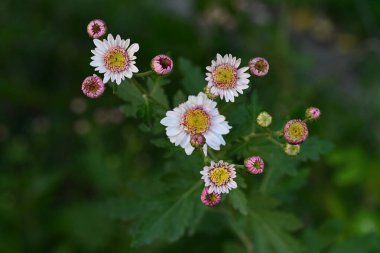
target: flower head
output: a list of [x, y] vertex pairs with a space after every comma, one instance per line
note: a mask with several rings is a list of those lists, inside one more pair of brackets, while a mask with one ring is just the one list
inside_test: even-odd
[[172, 71], [173, 67], [173, 61], [169, 56], [162, 54], [161, 54], [154, 57], [151, 62], [151, 67], [153, 71], [159, 75], [166, 75], [170, 73]]
[[270, 125], [272, 122], [272, 116], [268, 113], [264, 111], [265, 112], [262, 112], [258, 115], [256, 120], [258, 125], [262, 127], [266, 127], [270, 126]]
[[201, 195], [201, 200], [204, 205], [209, 207], [213, 207], [220, 203], [222, 198], [220, 194], [214, 192], [212, 193], [208, 193], [208, 189], [209, 188], [205, 187], [202, 192]]
[[208, 81], [208, 86], [211, 94], [212, 94], [226, 100], [226, 102], [234, 102], [234, 98], [240, 95], [237, 93], [243, 94], [243, 90], [248, 88], [249, 79], [250, 75], [248, 73], [244, 73], [248, 70], [248, 67], [238, 68], [241, 62], [241, 59], [237, 59], [230, 54], [223, 57], [219, 54], [217, 54], [216, 60], [212, 60], [211, 66], [206, 67], [207, 71], [205, 80]]
[[194, 148], [198, 148], [202, 147], [205, 143], [205, 139], [203, 135], [201, 134], [195, 134], [191, 136], [190, 143]]
[[257, 57], [250, 60], [249, 65], [250, 73], [255, 76], [262, 77], [260, 76], [264, 76], [268, 73], [269, 69], [269, 64], [266, 59], [259, 57]]
[[190, 155], [194, 149], [190, 141], [192, 136], [200, 134], [205, 138], [204, 152], [206, 153], [208, 146], [215, 150], [220, 150], [220, 145], [226, 145], [225, 141], [222, 136], [228, 133], [231, 128], [226, 120], [224, 116], [220, 115], [218, 110], [216, 107], [217, 103], [209, 99], [205, 94], [201, 92], [196, 96], [189, 96], [188, 101], [179, 105], [179, 106], [172, 111], [168, 111], [165, 118], [162, 119], [160, 123], [166, 127], [166, 133], [172, 143], [185, 149], [186, 154]]
[[284, 147], [284, 151], [287, 155], [292, 156], [296, 156], [300, 151], [301, 146], [298, 144], [294, 145], [287, 143], [286, 143]]
[[288, 143], [293, 144], [299, 144], [303, 142], [307, 139], [308, 135], [308, 128], [305, 122], [299, 119], [296, 119], [288, 121], [284, 127], [283, 132], [284, 137]]
[[236, 172], [233, 164], [230, 164], [221, 160], [216, 163], [212, 160], [210, 166], [205, 166], [201, 172], [200, 172], [205, 183], [205, 187], [208, 187], [208, 194], [215, 193], [228, 193], [232, 189], [237, 188], [237, 185], [234, 179], [236, 176]]
[[244, 161], [244, 164], [245, 166], [251, 174], [259, 174], [263, 173], [264, 169], [264, 163], [263, 159], [259, 156], [252, 156]]
[[101, 37], [106, 33], [107, 29], [106, 25], [104, 21], [99, 19], [97, 19], [90, 21], [90, 22], [87, 26], [87, 32], [90, 37], [94, 39], [97, 39]]
[[313, 107], [311, 107], [307, 109], [305, 113], [306, 119], [312, 120], [316, 120], [320, 117], [321, 113], [319, 109], [320, 108]]
[[133, 74], [138, 72], [135, 62], [136, 56], [133, 55], [139, 50], [139, 45], [135, 43], [129, 46], [130, 40], [124, 40], [117, 34], [116, 39], [110, 34], [108, 34], [108, 37], [102, 41], [97, 39], [92, 40], [96, 46], [95, 50], [91, 50], [93, 56], [91, 57], [92, 61], [90, 65], [94, 67], [97, 72], [104, 74], [103, 82], [106, 83], [110, 80], [113, 82], [114, 80], [118, 85], [126, 78], [131, 78]]
[[94, 74], [94, 75], [86, 77], [82, 84], [82, 90], [84, 94], [88, 97], [92, 98], [96, 98], [102, 95], [105, 89], [105, 86], [101, 78]]

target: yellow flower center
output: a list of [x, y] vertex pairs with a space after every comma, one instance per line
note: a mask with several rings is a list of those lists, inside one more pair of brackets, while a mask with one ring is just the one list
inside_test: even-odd
[[104, 62], [107, 68], [113, 72], [121, 72], [125, 70], [128, 64], [128, 56], [125, 50], [119, 47], [114, 47], [116, 48], [111, 49], [105, 54], [104, 58]]
[[253, 166], [257, 169], [260, 169], [261, 167], [261, 165], [259, 161], [255, 161]]
[[216, 194], [212, 193], [211, 194], [207, 194], [206, 198], [210, 201], [213, 202], [214, 202], [218, 199], [217, 198]]
[[303, 125], [301, 123], [297, 122], [292, 124], [291, 124], [288, 129], [289, 136], [291, 139], [296, 140], [304, 138], [305, 134], [305, 130]]
[[183, 124], [186, 130], [192, 134], [200, 134], [206, 132], [210, 125], [210, 119], [208, 114], [203, 110], [199, 108], [195, 108], [188, 111], [186, 113], [184, 117], [184, 121]]
[[221, 186], [225, 184], [229, 179], [230, 178], [230, 174], [228, 169], [224, 167], [218, 167], [209, 171], [209, 177], [212, 182], [217, 186]]
[[213, 72], [212, 74], [214, 83], [215, 83], [218, 88], [223, 89], [229, 89], [235, 87], [237, 82], [237, 69], [232, 66], [225, 64], [221, 65], [219, 65]]

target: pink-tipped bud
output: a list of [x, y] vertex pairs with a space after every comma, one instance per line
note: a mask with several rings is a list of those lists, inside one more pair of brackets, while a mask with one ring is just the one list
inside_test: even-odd
[[97, 39], [101, 37], [107, 32], [107, 28], [105, 23], [104, 21], [99, 19], [97, 19], [90, 21], [90, 22], [87, 26], [87, 32], [90, 37], [94, 39]]
[[154, 72], [159, 75], [166, 75], [170, 73], [172, 71], [173, 67], [173, 61], [169, 56], [162, 54], [161, 54], [154, 57], [151, 62], [151, 67]]
[[102, 95], [105, 89], [105, 86], [101, 78], [94, 74], [95, 75], [86, 77], [82, 84], [82, 90], [85, 95], [90, 98], [96, 98]]
[[250, 73], [255, 76], [262, 77], [260, 76], [264, 76], [268, 73], [269, 69], [269, 64], [267, 60], [261, 57], [258, 57], [254, 58], [249, 61], [249, 65]]
[[259, 174], [263, 173], [264, 169], [264, 163], [263, 159], [259, 156], [252, 156], [244, 161], [244, 164], [248, 171], [252, 174]]
[[199, 148], [203, 146], [205, 143], [205, 137], [201, 134], [194, 134], [193, 136], [192, 134], [190, 141], [191, 145], [195, 148]]
[[319, 109], [320, 108], [313, 107], [311, 107], [307, 109], [305, 113], [306, 119], [311, 120], [316, 120], [320, 117], [321, 113]]
[[220, 194], [214, 192], [210, 193], [208, 193], [208, 189], [209, 188], [205, 187], [202, 192], [201, 195], [201, 200], [204, 205], [209, 207], [213, 207], [220, 203], [222, 198]]

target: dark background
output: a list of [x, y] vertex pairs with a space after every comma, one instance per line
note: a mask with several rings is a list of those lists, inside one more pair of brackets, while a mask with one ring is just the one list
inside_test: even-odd
[[[19, 1], [1, 0], [0, 5], [0, 172], [0, 252], [186, 252], [203, 252], [188, 245], [195, 245], [201, 235], [186, 237], [173, 244], [157, 244], [144, 248], [131, 249], [127, 223], [105, 219], [94, 206], [98, 201], [126, 194], [125, 184], [131, 179], [147, 178], [159, 165], [155, 161], [164, 151], [149, 144], [149, 138], [135, 126], [135, 120], [125, 118], [118, 109], [122, 102], [108, 88], [103, 96], [96, 100], [87, 99], [81, 92], [81, 82], [94, 71], [89, 65], [93, 44], [86, 32], [87, 23], [96, 17], [106, 21], [110, 32], [140, 44], [137, 63], [140, 70], [148, 70], [150, 58], [157, 54], [169, 52], [175, 62], [180, 57], [187, 58], [204, 69], [217, 54], [231, 53], [241, 58], [244, 63], [254, 56], [264, 56], [270, 63], [270, 74], [261, 80], [258, 94], [261, 102], [275, 117], [302, 113], [305, 107], [312, 105], [321, 108], [322, 118], [312, 128], [313, 133], [332, 142], [336, 147], [320, 161], [309, 164], [312, 169], [306, 185], [298, 192], [295, 210], [301, 214], [306, 227], [317, 227], [332, 220], [341, 228], [338, 238], [342, 240], [380, 233], [379, 141], [380, 89], [380, 1], [368, 0], [251, 1], [247, 0], [221, 1], [182, 0], [110, 1], [83, 1], [69, 0]], [[219, 250], [221, 236], [210, 236], [203, 251]], [[175, 94], [178, 76], [175, 70], [171, 77], [173, 81], [166, 89], [169, 95]]]

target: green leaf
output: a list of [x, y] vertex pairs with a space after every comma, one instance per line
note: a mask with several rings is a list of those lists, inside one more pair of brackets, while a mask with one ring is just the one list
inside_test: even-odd
[[[199, 197], [202, 190], [202, 182], [200, 178], [199, 170], [194, 168], [202, 168], [202, 160], [201, 156], [188, 156], [181, 153], [181, 155], [174, 156], [167, 162], [163, 173], [159, 173], [159, 179], [151, 177], [145, 182], [140, 182], [139, 186], [141, 189], [136, 197], [136, 200], [131, 208], [131, 212], [135, 214], [138, 209], [137, 215], [134, 219], [131, 230], [133, 246], [145, 245], [157, 240], [173, 241], [184, 235], [186, 231], [193, 234], [196, 229], [198, 224], [202, 218], [206, 209], [201, 202]], [[136, 187], [132, 185], [132, 190]]]
[[[163, 86], [169, 82], [168, 80], [162, 79], [161, 77], [157, 77], [153, 79], [152, 78], [148, 78], [147, 82], [148, 92], [149, 90], [149, 95], [164, 106], [169, 107], [168, 99], [165, 92], [163, 88]], [[158, 105], [156, 108], [162, 109]]]
[[202, 91], [204, 86], [206, 85], [205, 77], [200, 68], [196, 66], [195, 66], [188, 60], [183, 58], [179, 58], [179, 69], [182, 75], [183, 75], [182, 84], [185, 89], [185, 91], [189, 94], [195, 95]]
[[184, 91], [178, 90], [175, 94], [173, 100], [173, 105], [176, 106], [177, 106], [182, 103], [186, 101], [186, 95], [182, 92]]
[[144, 107], [145, 102], [140, 92], [132, 82], [131, 80], [126, 80], [126, 81], [119, 85], [118, 89], [117, 90], [117, 95], [126, 102], [127, 102], [127, 104], [121, 107], [121, 111], [123, 112], [128, 116], [138, 117], [137, 116], [137, 112], [142, 108], [140, 107]]
[[134, 228], [132, 232], [133, 236], [132, 246], [138, 246], [148, 244], [155, 240], [163, 240], [174, 241], [181, 237], [185, 232], [187, 227], [191, 225], [194, 219], [192, 218], [196, 215], [199, 215], [199, 208], [196, 206], [200, 205], [199, 196], [201, 182], [199, 181], [187, 190], [183, 191], [178, 191], [176, 196], [171, 200], [163, 202], [163, 200], [157, 200], [162, 203], [156, 205], [155, 209], [147, 213], [145, 213], [141, 223], [139, 223]]
[[236, 210], [240, 211], [243, 215], [247, 215], [248, 213], [247, 199], [244, 193], [239, 189], [235, 189], [230, 192], [229, 197], [230, 200], [232, 205]]
[[302, 161], [311, 160], [315, 161], [319, 159], [321, 154], [322, 155], [329, 153], [333, 148], [333, 144], [331, 142], [319, 139], [318, 137], [309, 137], [301, 147], [301, 151], [299, 155], [299, 159]]
[[262, 198], [252, 199], [250, 216], [251, 227], [255, 239], [257, 251], [260, 252], [271, 252], [274, 248], [274, 252], [285, 253], [293, 253], [304, 252], [304, 249], [300, 242], [295, 239], [291, 233], [301, 227], [301, 222], [293, 215], [285, 212], [281, 212], [273, 209], [273, 201], [269, 198]]

